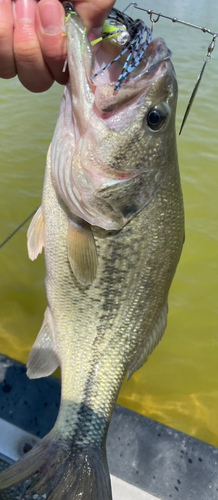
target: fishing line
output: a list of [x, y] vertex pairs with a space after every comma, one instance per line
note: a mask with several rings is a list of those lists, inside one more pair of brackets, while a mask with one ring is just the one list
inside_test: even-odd
[[19, 225], [1, 244], [0, 245], [0, 250], [17, 232], [34, 216], [35, 212], [36, 214], [37, 209], [36, 209]]

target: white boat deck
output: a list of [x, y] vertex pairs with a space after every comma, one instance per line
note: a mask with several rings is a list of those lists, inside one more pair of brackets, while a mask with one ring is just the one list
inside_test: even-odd
[[114, 476], [111, 476], [111, 477], [113, 500], [161, 500], [157, 498], [159, 497], [154, 497], [154, 496], [128, 483]]

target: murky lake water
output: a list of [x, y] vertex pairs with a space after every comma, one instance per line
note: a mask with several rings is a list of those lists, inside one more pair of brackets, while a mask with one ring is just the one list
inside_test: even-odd
[[[181, 260], [170, 292], [169, 303], [170, 310], [167, 330], [163, 340], [144, 367], [135, 374], [129, 382], [124, 382], [118, 401], [124, 405], [171, 426], [218, 446], [218, 237], [218, 206], [217, 197], [218, 175], [218, 41], [212, 59], [206, 70], [195, 102], [181, 137], [177, 137], [186, 216], [186, 240]], [[31, 94], [23, 88], [17, 79], [9, 81], [0, 81], [0, 242], [17, 227], [40, 203], [47, 149], [54, 130], [63, 89], [56, 84], [46, 93], [38, 95]], [[0, 251], [0, 352], [25, 362], [29, 351], [41, 325], [46, 303], [44, 288], [44, 264], [42, 255], [33, 263], [28, 260], [26, 246], [26, 226], [21, 230]], [[180, 126], [183, 114], [212, 37], [199, 31], [161, 20], [155, 25], [154, 36], [163, 36], [172, 52], [179, 85], [179, 99], [177, 117], [177, 131]], [[168, 0], [144, 2], [138, 3], [159, 12], [208, 27], [213, 31], [218, 31], [218, 3], [211, 0], [186, 0], [182, 2]], [[116, 5], [120, 8], [125, 8], [127, 2], [122, 0]], [[142, 17], [139, 11], [132, 12], [133, 17]], [[143, 17], [148, 22], [148, 15]]]

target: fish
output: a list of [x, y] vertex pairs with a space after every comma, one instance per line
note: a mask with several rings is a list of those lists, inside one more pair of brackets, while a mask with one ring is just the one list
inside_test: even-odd
[[123, 67], [123, 61], [118, 61], [92, 80], [92, 76], [102, 66], [114, 58], [112, 52], [119, 49], [104, 39], [95, 55], [79, 15], [71, 14], [66, 23], [69, 81], [65, 89], [53, 138], [48, 151], [41, 207], [34, 216], [28, 231], [28, 250], [30, 259], [34, 260], [44, 247], [46, 270], [45, 284], [48, 304], [41, 329], [29, 355], [26, 374], [32, 379], [51, 375], [60, 364], [61, 370], [61, 402], [57, 420], [52, 430], [23, 457], [0, 475], [0, 489], [5, 489], [28, 478], [33, 478], [29, 492], [46, 495], [48, 500], [112, 500], [112, 495], [106, 452], [106, 440], [109, 423], [124, 378], [128, 373], [128, 378], [143, 365], [162, 337], [166, 327], [168, 310], [168, 294], [181, 254], [184, 238], [184, 211], [176, 144], [175, 119], [178, 88], [170, 52], [162, 38], [155, 38], [148, 46], [141, 61], [116, 91], [115, 86]]

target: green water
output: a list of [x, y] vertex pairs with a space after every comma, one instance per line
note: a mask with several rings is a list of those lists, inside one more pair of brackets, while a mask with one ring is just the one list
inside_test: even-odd
[[[169, 297], [170, 310], [167, 330], [162, 341], [145, 366], [134, 375], [130, 382], [124, 382], [119, 399], [120, 403], [141, 413], [218, 446], [218, 282], [218, 207], [217, 196], [218, 174], [218, 43], [203, 78], [196, 100], [182, 135], [178, 140], [178, 146], [186, 215], [186, 240], [183, 253]], [[63, 89], [56, 85], [47, 93], [35, 95], [27, 92], [16, 79], [0, 83], [0, 242], [40, 204], [46, 153], [54, 130]], [[46, 303], [44, 288], [44, 264], [42, 255], [34, 263], [28, 260], [26, 246], [26, 225], [0, 252], [0, 352], [25, 362], [29, 351], [41, 325]], [[174, 24], [169, 21], [159, 21], [155, 28], [154, 35], [163, 37], [172, 51], [179, 84], [179, 99], [177, 117], [177, 131], [180, 126], [184, 110], [202, 64], [211, 37], [199, 31]], [[193, 0], [180, 2], [171, 0], [155, 1], [150, 0], [145, 7], [198, 24], [205, 25], [213, 31], [218, 31], [218, 3], [211, 0]], [[120, 1], [117, 5], [124, 8], [128, 2]], [[136, 10], [135, 17], [141, 17], [140, 12]]]

